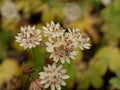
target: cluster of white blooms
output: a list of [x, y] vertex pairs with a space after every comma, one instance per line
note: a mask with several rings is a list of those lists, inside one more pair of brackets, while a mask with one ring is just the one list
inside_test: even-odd
[[77, 4], [73, 3], [67, 3], [65, 6], [64, 10], [63, 11], [65, 15], [68, 20], [73, 21], [77, 20], [80, 16], [80, 12], [81, 14], [80, 10], [81, 11], [79, 6]]
[[11, 1], [6, 1], [4, 5], [2, 6], [0, 12], [1, 10], [1, 15], [5, 18], [15, 19], [13, 20], [18, 21], [20, 20], [20, 17], [16, 9], [15, 4]]
[[[53, 60], [53, 64], [52, 65], [48, 64], [48, 67], [44, 67], [44, 71], [39, 73], [40, 77], [40, 84], [42, 84], [45, 89], [47, 88], [51, 88], [51, 90], [56, 90], [54, 89], [61, 90], [61, 85], [63, 86], [67, 85], [66, 84], [64, 80], [64, 79], [68, 79], [69, 77], [70, 76], [66, 75], [67, 70], [65, 69], [61, 69], [64, 67], [61, 65], [57, 66], [57, 62], [60, 61], [63, 65], [65, 62], [70, 63], [71, 58], [72, 59], [75, 59], [76, 54], [77, 56], [78, 49], [76, 48], [80, 48], [82, 50], [91, 48], [90, 47], [89, 40], [90, 40], [88, 36], [84, 33], [81, 33], [79, 29], [74, 29], [76, 28], [66, 30], [59, 25], [61, 24], [55, 24], [52, 20], [51, 23], [47, 23], [46, 27], [43, 27], [44, 32], [44, 36], [48, 38], [48, 40], [49, 41], [45, 42], [46, 46], [46, 50], [50, 53], [50, 56], [49, 57]], [[35, 26], [31, 27], [29, 26], [27, 27], [21, 27], [21, 33], [17, 33], [19, 34], [15, 37], [16, 39], [16, 41], [20, 43], [20, 46], [22, 46], [26, 49], [29, 48], [33, 48], [37, 45], [39, 45], [41, 41], [43, 41], [41, 34], [39, 29], [35, 30]]]
[[40, 30], [38, 29], [35, 30], [35, 26], [32, 27], [28, 26], [26, 27], [21, 27], [21, 33], [17, 33], [19, 34], [14, 38], [16, 38], [16, 42], [19, 42], [21, 47], [22, 45], [24, 48], [25, 49], [29, 48], [33, 48], [37, 45], [39, 45], [42, 40], [42, 37], [40, 33]]
[[87, 37], [87, 35], [83, 33], [81, 33], [79, 29], [72, 29], [74, 30], [68, 29], [68, 31], [65, 31], [65, 29], [61, 28], [62, 27], [58, 24], [54, 24], [54, 22], [51, 22], [51, 24], [47, 24], [47, 27], [43, 27], [45, 35], [46, 36], [48, 37], [48, 42], [46, 42], [47, 47], [46, 50], [51, 53], [50, 56], [50, 58], [53, 58], [53, 61], [58, 62], [60, 59], [61, 63], [65, 63], [65, 61], [68, 63], [70, 63], [70, 59], [74, 59], [75, 57], [76, 54], [77, 56], [77, 50], [75, 50], [79, 47], [82, 50], [91, 48], [90, 47], [89, 41], [89, 37]]

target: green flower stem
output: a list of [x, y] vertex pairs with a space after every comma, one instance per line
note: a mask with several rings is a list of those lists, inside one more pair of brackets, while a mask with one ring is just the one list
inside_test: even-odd
[[[40, 70], [42, 70], [43, 67], [43, 65], [41, 65], [41, 62], [43, 62], [41, 61], [41, 58], [39, 58], [40, 55], [39, 54], [38, 51], [36, 50], [36, 48], [32, 48], [32, 51], [35, 59], [34, 63], [35, 62], [35, 65], [36, 67], [35, 68], [38, 68], [39, 67]], [[39, 55], [39, 56], [38, 55]]]
[[32, 48], [33, 55], [35, 59], [36, 62], [36, 53], [35, 48]]
[[29, 80], [30, 76], [29, 74], [26, 78], [24, 85], [22, 88], [22, 90], [25, 90], [26, 85]]

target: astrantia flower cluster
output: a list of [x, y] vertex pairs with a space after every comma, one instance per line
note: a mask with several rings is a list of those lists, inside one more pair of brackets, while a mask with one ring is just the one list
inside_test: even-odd
[[66, 32], [65, 29], [61, 28], [62, 27], [58, 24], [54, 24], [52, 21], [51, 24], [47, 24], [47, 26], [45, 27], [43, 27], [45, 35], [46, 36], [48, 37], [48, 42], [46, 42], [47, 47], [46, 50], [52, 54], [50, 54], [50, 58], [53, 58], [54, 59], [52, 60], [56, 62], [61, 61], [61, 63], [66, 63], [64, 62], [70, 63], [70, 59], [74, 59], [77, 54], [77, 50], [75, 50], [79, 47], [81, 50], [88, 49], [90, 48], [89, 39], [86, 34], [82, 33], [81, 33], [79, 29], [72, 29], [74, 30], [68, 29]]
[[53, 61], [52, 65], [48, 64], [47, 67], [44, 67], [44, 71], [40, 72], [39, 75], [40, 82], [39, 84], [44, 87], [45, 90], [47, 88], [53, 90], [58, 89], [56, 90], [61, 90], [61, 85], [63, 86], [67, 85], [66, 84], [64, 80], [69, 78], [68, 74], [67, 76], [66, 74], [67, 70], [66, 69], [62, 69], [64, 65], [58, 65], [59, 60], [62, 64], [66, 63], [64, 62], [70, 63], [71, 60], [74, 59], [77, 54], [78, 50], [77, 48], [80, 48], [82, 50], [91, 48], [90, 47], [89, 40], [90, 40], [88, 36], [84, 33], [81, 33], [79, 29], [74, 29], [76, 28], [65, 30], [65, 29], [61, 27], [59, 23], [55, 24], [53, 21], [49, 24], [48, 22], [47, 25], [43, 27], [44, 33], [44, 37], [48, 38], [46, 42], [43, 41], [42, 36], [39, 29], [35, 29], [35, 26], [31, 27], [29, 26], [25, 27], [21, 27], [21, 33], [17, 33], [19, 34], [15, 37], [17, 39], [15, 40], [21, 44], [19, 45], [24, 47], [24, 49], [30, 48], [28, 49], [30, 49], [35, 47], [41, 43], [39, 42], [43, 42], [45, 43], [47, 52], [51, 53], [50, 54], [49, 58], [53, 60]]
[[42, 35], [41, 37], [40, 30], [39, 29], [35, 29], [35, 26], [32, 27], [28, 26], [26, 27], [21, 27], [21, 33], [17, 33], [19, 34], [14, 38], [16, 38], [16, 42], [19, 42], [21, 47], [22, 45], [24, 48], [25, 49], [29, 48], [33, 48], [37, 45], [39, 45], [42, 40]]

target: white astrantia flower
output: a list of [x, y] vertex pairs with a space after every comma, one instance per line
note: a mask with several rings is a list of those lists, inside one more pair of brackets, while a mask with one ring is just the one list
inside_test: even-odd
[[50, 24], [48, 22], [46, 26], [47, 27], [43, 27], [44, 31], [44, 35], [45, 37], [49, 37], [50, 38], [56, 36], [54, 35], [58, 36], [60, 34], [65, 32], [65, 30], [61, 27], [59, 23], [55, 24], [52, 20]]
[[39, 45], [42, 40], [42, 35], [41, 37], [40, 30], [39, 29], [35, 29], [35, 26], [31, 27], [29, 26], [25, 27], [27, 26], [23, 27], [21, 27], [21, 33], [17, 33], [19, 34], [14, 38], [16, 38], [16, 42], [19, 42], [21, 47], [22, 45], [24, 48], [25, 49], [29, 48], [33, 48], [37, 45]]
[[77, 50], [76, 52], [75, 45], [77, 43], [74, 43], [75, 41], [73, 37], [67, 33], [64, 33], [58, 36], [54, 36], [56, 37], [49, 39], [48, 43], [47, 41], [46, 43], [47, 47], [46, 50], [51, 53], [50, 56], [50, 58], [53, 58], [53, 61], [58, 62], [60, 59], [61, 63], [65, 63], [65, 61], [68, 63], [70, 63], [70, 59], [74, 59], [75, 57], [76, 54], [77, 56]]
[[79, 29], [75, 28], [77, 29], [73, 28], [72, 30], [70, 29], [68, 29], [68, 30], [73, 37], [76, 42], [74, 43], [76, 43], [76, 47], [78, 47], [82, 50], [86, 49], [90, 49], [90, 45], [91, 46], [89, 42], [90, 38], [84, 33], [81, 33]]
[[48, 67], [44, 67], [44, 71], [39, 73], [40, 76], [39, 77], [41, 80], [41, 82], [39, 83], [43, 84], [44, 88], [49, 88], [50, 86], [51, 90], [56, 90], [54, 89], [61, 90], [61, 84], [63, 86], [67, 85], [66, 84], [64, 80], [69, 78], [68, 74], [67, 76], [66, 74], [67, 70], [66, 69], [62, 69], [63, 67], [64, 66], [60, 65], [57, 67], [56, 63], [51, 64], [53, 65], [48, 65]]
[[4, 18], [8, 18], [13, 19], [17, 21], [21, 20], [20, 19], [20, 17], [16, 9], [15, 4], [11, 1], [6, 1], [4, 5], [2, 6], [0, 12], [1, 10], [1, 14]]
[[81, 11], [79, 6], [77, 4], [73, 3], [68, 3], [65, 5], [65, 9], [64, 7], [63, 11], [65, 15], [68, 20], [73, 21], [77, 20], [80, 16], [80, 12], [81, 14], [80, 10]]

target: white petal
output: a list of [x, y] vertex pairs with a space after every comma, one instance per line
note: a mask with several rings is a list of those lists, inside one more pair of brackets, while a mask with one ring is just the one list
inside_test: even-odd
[[54, 54], [52, 52], [49, 57], [49, 58], [53, 58], [54, 56]]
[[48, 65], [48, 68], [51, 72], [52, 68], [52, 67], [49, 63]]
[[54, 62], [52, 65], [52, 69], [55, 70], [56, 68], [56, 64]]
[[59, 65], [56, 69], [56, 71], [58, 71], [62, 69], [63, 67], [63, 65]]
[[21, 26], [21, 31], [22, 33], [25, 29], [25, 28]]
[[55, 24], [52, 20], [51, 22], [51, 25], [54, 26], [55, 26]]
[[87, 46], [91, 46], [91, 44], [87, 44]]
[[65, 60], [63, 59], [61, 59], [61, 63], [64, 64], [65, 62]]
[[47, 72], [48, 68], [44, 66], [44, 68], [43, 66], [45, 72], [46, 70]]
[[48, 28], [50, 26], [48, 22], [47, 25]]
[[27, 49], [28, 47], [29, 46], [24, 44], [23, 47], [24, 45], [24, 49]]
[[54, 55], [54, 56], [53, 60], [57, 63], [59, 59], [59, 57]]
[[86, 49], [90, 49], [90, 47], [86, 46], [83, 47]]
[[60, 25], [58, 22], [56, 25], [57, 28], [61, 26]]
[[16, 42], [20, 42], [21, 38], [22, 37], [15, 36], [16, 40]]
[[40, 79], [44, 79], [46, 77], [44, 76], [39, 76]]
[[28, 30], [31, 30], [30, 24], [28, 27]]
[[66, 82], [62, 80], [61, 83], [62, 86], [66, 86]]
[[61, 79], [67, 79], [71, 76], [65, 75], [61, 77], [63, 78]]
[[37, 35], [39, 35], [41, 31], [39, 30], [41, 29], [36, 29], [36, 31], [35, 31]]
[[80, 44], [79, 48], [82, 50], [84, 50], [84, 49]]
[[49, 30], [45, 27], [41, 27], [45, 30]]
[[31, 28], [34, 30], [35, 29], [35, 25]]
[[24, 43], [20, 43], [20, 46], [24, 46], [26, 44]]
[[66, 58], [66, 62], [69, 63], [70, 63], [70, 60], [67, 56]]
[[70, 53], [74, 56], [75, 55], [77, 55], [78, 51], [74, 51]]
[[53, 83], [51, 86], [51, 90], [55, 90], [55, 87]]
[[48, 46], [52, 46], [52, 44], [48, 42], [44, 43]]
[[50, 86], [50, 83], [46, 83], [44, 87], [47, 88]]
[[44, 76], [48, 75], [47, 74], [46, 72], [40, 72], [39, 75]]
[[40, 83], [43, 84], [47, 82], [49, 80], [41, 80]]
[[54, 85], [56, 86], [57, 90], [61, 90], [61, 86], [58, 84]]
[[75, 59], [75, 57], [71, 55], [70, 56], [71, 59]]
[[54, 52], [53, 47], [46, 47], [46, 50], [49, 52], [53, 52], [53, 50]]
[[64, 74], [68, 71], [66, 69], [62, 69], [64, 70], [61, 70], [62, 74]]

